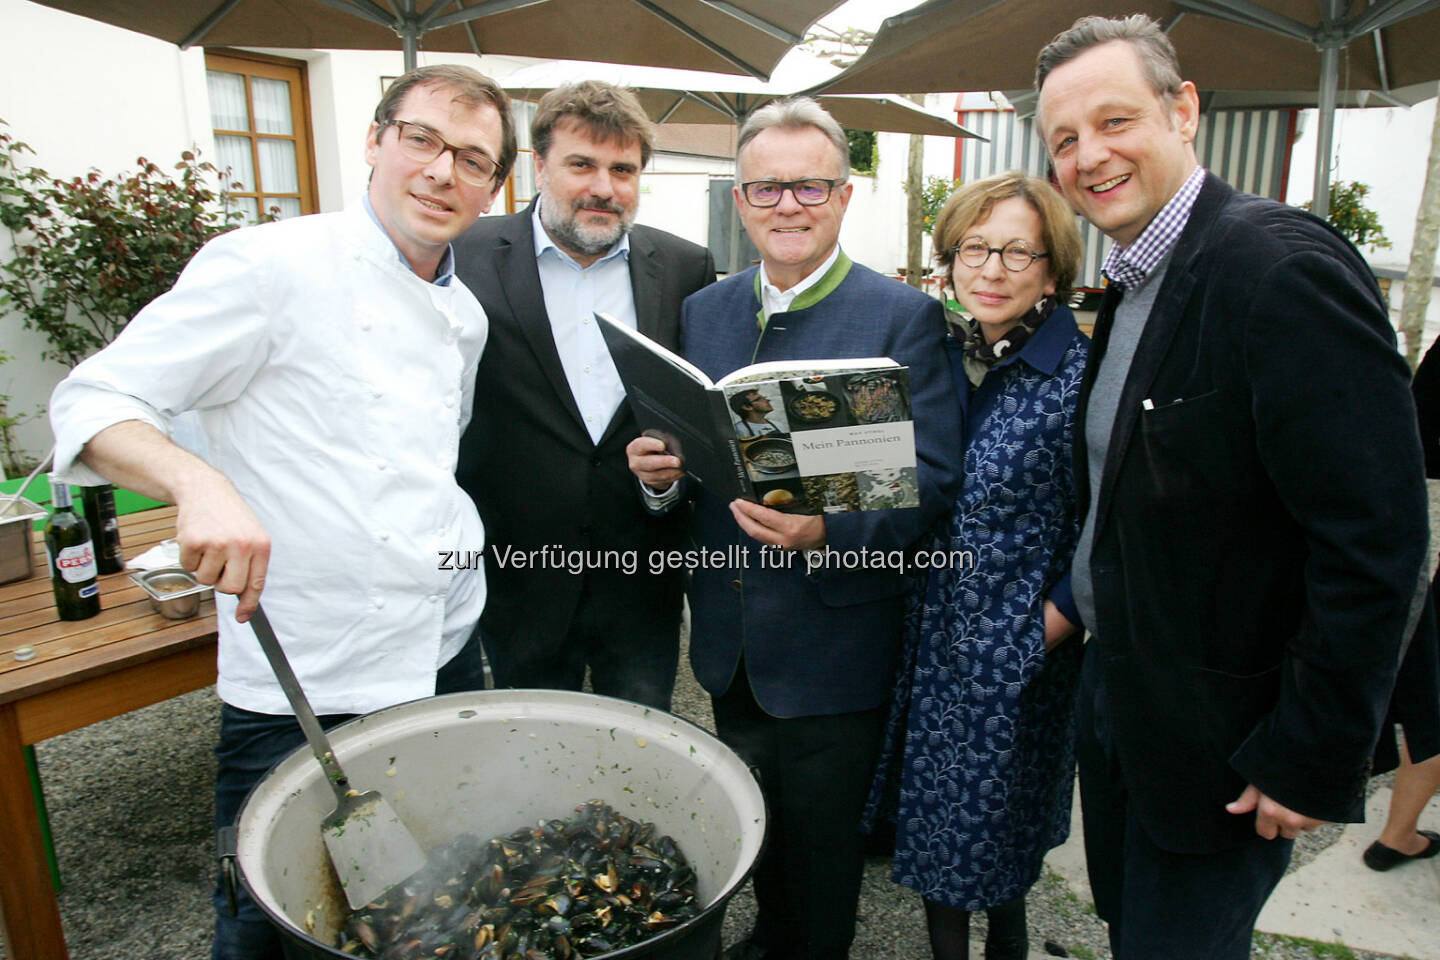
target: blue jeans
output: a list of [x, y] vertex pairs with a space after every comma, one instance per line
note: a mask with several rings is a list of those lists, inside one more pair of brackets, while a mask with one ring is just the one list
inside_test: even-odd
[[[233, 824], [249, 792], [275, 764], [307, 742], [294, 716], [261, 714], [222, 704], [219, 742], [215, 750], [218, 763], [215, 788], [215, 823], [217, 830]], [[221, 880], [212, 895], [216, 916], [212, 960], [279, 960], [283, 957], [280, 936], [242, 886], [237, 891], [237, 914], [232, 917]], [[479, 643], [472, 638], [457, 655], [436, 673], [436, 694], [484, 689], [483, 663]], [[320, 726], [327, 729], [353, 718], [354, 714], [319, 715]]]

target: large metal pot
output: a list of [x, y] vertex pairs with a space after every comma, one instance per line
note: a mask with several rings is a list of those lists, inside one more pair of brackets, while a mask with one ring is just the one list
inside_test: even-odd
[[[329, 731], [332, 746], [357, 789], [380, 789], [426, 849], [446, 843], [462, 831], [488, 838], [546, 818], [568, 816], [576, 805], [599, 798], [630, 818], [651, 821], [674, 838], [696, 871], [699, 897], [708, 905], [699, 917], [640, 944], [605, 956], [659, 960], [710, 960], [717, 955], [725, 905], [750, 872], [762, 846], [765, 828], [764, 802], [754, 776], [730, 749], [700, 728], [673, 715], [622, 700], [564, 691], [508, 690], [454, 694], [415, 701], [366, 715]], [[346, 956], [332, 947], [346, 908], [321, 840], [319, 824], [335, 800], [307, 746], [280, 762], [251, 792], [240, 812], [235, 852], [245, 886], [284, 936], [286, 955], [294, 960]]]

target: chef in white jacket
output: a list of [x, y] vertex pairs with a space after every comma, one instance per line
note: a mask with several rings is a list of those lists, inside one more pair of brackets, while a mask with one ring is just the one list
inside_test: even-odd
[[[429, 694], [484, 686], [478, 645], [467, 643], [485, 600], [483, 565], [458, 572], [440, 561], [447, 551], [483, 549], [483, 531], [473, 503], [453, 480], [458, 438], [465, 426], [488, 322], [478, 302], [454, 275], [450, 242], [489, 208], [517, 155], [506, 95], [494, 82], [466, 67], [432, 66], [412, 71], [392, 84], [376, 111], [364, 148], [373, 173], [365, 197], [345, 213], [308, 216], [234, 231], [209, 242], [192, 260], [173, 289], [144, 308], [111, 345], [76, 367], [51, 397], [57, 471], [75, 483], [109, 481], [176, 505], [181, 563], [216, 588], [220, 638], [217, 692], [223, 702], [216, 795], [216, 827], [229, 827], [251, 785], [304, 738], [247, 622], [260, 597], [316, 713], [325, 724]], [[263, 958], [281, 952], [257, 907], [247, 901], [233, 918], [217, 894], [216, 959]], [[168, 439], [171, 417], [196, 410], [209, 453], [202, 460]]]

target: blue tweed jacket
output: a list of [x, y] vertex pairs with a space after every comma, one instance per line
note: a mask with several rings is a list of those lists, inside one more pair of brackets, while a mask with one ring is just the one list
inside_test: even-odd
[[[697, 491], [691, 532], [693, 548], [729, 550], [733, 562], [694, 571], [690, 589], [692, 665], [703, 687], [716, 696], [728, 689], [743, 654], [756, 699], [771, 715], [786, 717], [836, 714], [877, 707], [891, 696], [895, 660], [901, 643], [906, 577], [892, 562], [870, 570], [826, 568], [807, 573], [804, 554], [768, 552], [763, 566], [759, 544], [740, 531], [725, 503], [703, 489]], [[962, 453], [952, 379], [945, 353], [943, 312], [938, 301], [864, 267], [852, 264], [843, 256], [817, 288], [819, 301], [807, 291], [789, 312], [774, 315], [760, 329], [755, 267], [693, 294], [683, 304], [680, 340], [682, 354], [715, 380], [746, 364], [775, 360], [887, 356], [909, 367], [921, 507], [826, 516], [826, 545], [842, 557], [905, 550], [947, 512], [958, 488]]]

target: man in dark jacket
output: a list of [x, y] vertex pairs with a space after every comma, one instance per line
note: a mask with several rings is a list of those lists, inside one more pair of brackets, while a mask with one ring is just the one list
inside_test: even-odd
[[637, 428], [593, 315], [603, 311], [672, 349], [676, 344], [682, 300], [715, 279], [714, 261], [703, 247], [656, 229], [634, 225], [642, 169], [651, 156], [652, 126], [632, 93], [598, 81], [557, 88], [541, 99], [531, 128], [539, 199], [527, 211], [481, 220], [456, 243], [456, 271], [480, 300], [490, 321], [490, 338], [480, 364], [473, 415], [460, 444], [457, 477], [487, 522], [486, 573], [491, 590], [479, 629], [497, 686], [580, 690], [588, 667], [595, 692], [669, 709], [677, 663], [684, 571], [650, 564], [651, 553], [678, 548], [686, 517], [648, 515], [636, 494], [623, 449]]
[[1326, 224], [1299, 210], [1236, 191], [1198, 166], [1193, 144], [1199, 118], [1194, 84], [1181, 82], [1173, 48], [1156, 23], [1138, 15], [1124, 20], [1082, 19], [1042, 50], [1037, 68], [1038, 122], [1066, 199], [1116, 243], [1104, 267], [1109, 280], [1079, 407], [1076, 474], [1085, 519], [1072, 576], [1076, 602], [1091, 636], [1081, 697], [1081, 785], [1091, 883], [1118, 960], [1229, 960], [1248, 957], [1255, 917], [1287, 866], [1294, 836], [1323, 822], [1362, 820], [1366, 767], [1422, 604], [1428, 525], [1420, 450], [1407, 373], [1375, 281], [1359, 254]]

